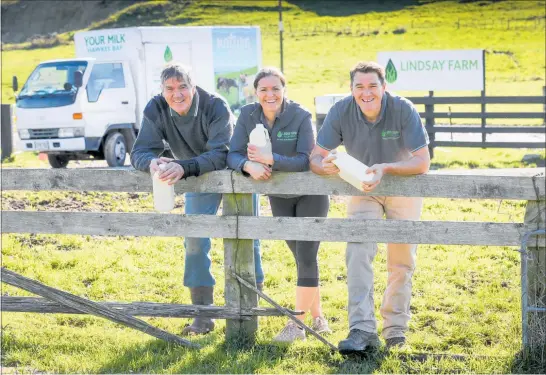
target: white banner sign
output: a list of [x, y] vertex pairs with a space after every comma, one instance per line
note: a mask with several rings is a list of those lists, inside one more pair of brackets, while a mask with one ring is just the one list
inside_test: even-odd
[[441, 50], [437, 51], [412, 51], [378, 52], [377, 60], [385, 69], [387, 87], [391, 90], [483, 90], [485, 85], [484, 78], [484, 71], [483, 50]]

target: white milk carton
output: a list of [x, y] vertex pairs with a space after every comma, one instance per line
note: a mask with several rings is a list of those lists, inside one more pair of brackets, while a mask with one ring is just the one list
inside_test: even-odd
[[330, 154], [337, 156], [332, 162], [340, 169], [339, 175], [341, 178], [355, 187], [359, 190], [362, 190], [362, 182], [368, 182], [372, 180], [375, 174], [366, 174], [366, 171], [369, 167], [355, 158], [344, 152], [340, 152], [336, 150], [332, 150]]

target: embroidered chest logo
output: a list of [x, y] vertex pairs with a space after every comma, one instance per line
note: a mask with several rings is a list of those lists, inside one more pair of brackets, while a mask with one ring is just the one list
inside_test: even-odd
[[400, 137], [400, 131], [392, 130], [383, 130], [381, 134], [382, 139], [385, 140], [399, 139]]
[[288, 132], [278, 131], [277, 136], [277, 140], [280, 141], [295, 141], [297, 138], [297, 132]]

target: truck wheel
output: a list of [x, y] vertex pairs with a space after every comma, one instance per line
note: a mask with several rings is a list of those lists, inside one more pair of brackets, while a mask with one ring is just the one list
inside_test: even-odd
[[121, 132], [123, 135], [125, 139], [127, 149], [127, 153], [131, 153], [134, 144], [136, 140], [135, 130], [131, 129], [122, 129]]
[[48, 161], [52, 168], [66, 168], [69, 162], [69, 157], [67, 156], [52, 154], [48, 154]]
[[117, 132], [113, 132], [107, 136], [104, 148], [104, 155], [108, 165], [111, 167], [119, 167], [124, 165], [126, 156], [127, 149], [126, 142], [124, 137], [121, 133]]

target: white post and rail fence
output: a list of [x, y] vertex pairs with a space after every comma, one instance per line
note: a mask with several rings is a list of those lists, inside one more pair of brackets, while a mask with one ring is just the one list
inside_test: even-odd
[[[471, 199], [494, 199], [527, 200], [527, 207], [524, 222], [505, 223], [477, 222], [387, 220], [360, 220], [348, 218], [314, 218], [252, 217], [252, 193], [272, 194], [358, 195], [363, 194], [336, 176], [324, 177], [309, 173], [276, 173], [269, 182], [259, 182], [229, 171], [218, 171], [176, 183], [177, 192], [214, 192], [224, 194], [222, 216], [143, 213], [21, 211], [2, 211], [1, 233], [30, 233], [114, 236], [211, 237], [224, 239], [225, 306], [199, 306], [142, 302], [91, 301], [37, 282], [2, 267], [2, 281], [43, 297], [24, 297], [2, 296], [2, 311], [19, 312], [93, 314], [145, 332], [155, 337], [193, 347], [198, 345], [152, 326], [135, 316], [190, 317], [198, 315], [226, 319], [226, 337], [253, 341], [258, 327], [258, 316], [276, 316], [294, 313], [284, 309], [257, 308], [252, 239], [358, 242], [363, 241], [426, 244], [517, 246], [521, 252], [522, 266], [522, 323], [524, 347], [544, 346], [546, 342], [546, 245], [544, 233], [546, 219], [545, 206], [546, 193], [544, 169], [538, 169], [438, 171], [425, 175], [406, 177], [386, 176], [373, 195]], [[2, 191], [17, 190], [34, 192], [43, 191], [152, 192], [152, 181], [148, 175], [131, 169], [2, 169]]]

